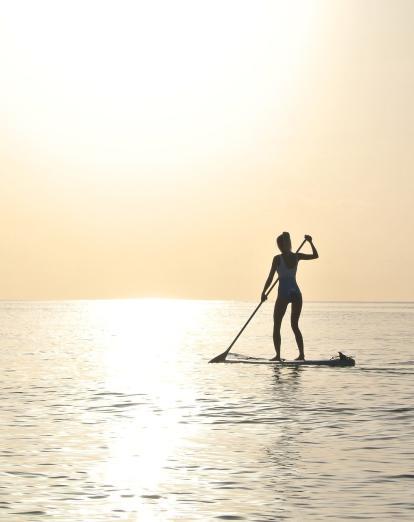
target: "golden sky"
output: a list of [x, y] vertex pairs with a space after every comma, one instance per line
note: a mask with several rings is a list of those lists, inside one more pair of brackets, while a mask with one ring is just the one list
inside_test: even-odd
[[414, 2], [410, 0], [218, 0], [200, 1], [17, 0], [0, 2], [0, 201], [1, 207], [0, 298], [184, 297], [189, 298], [258, 299], [275, 252], [275, 236], [288, 229], [296, 247], [305, 233], [313, 235], [321, 259], [300, 265], [298, 277], [305, 299], [338, 300], [413, 299], [414, 108]]

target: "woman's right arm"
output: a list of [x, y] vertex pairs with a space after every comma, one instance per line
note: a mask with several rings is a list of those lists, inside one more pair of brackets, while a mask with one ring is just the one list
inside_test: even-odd
[[264, 286], [261, 296], [261, 302], [264, 302], [267, 298], [266, 292], [270, 285], [271, 285], [277, 266], [277, 257], [276, 255], [273, 259], [270, 271]]
[[317, 259], [319, 256], [315, 246], [314, 246], [312, 237], [308, 235], [305, 235], [305, 239], [310, 243], [312, 250], [312, 254], [308, 254], [298, 253], [298, 260], [308, 260]]

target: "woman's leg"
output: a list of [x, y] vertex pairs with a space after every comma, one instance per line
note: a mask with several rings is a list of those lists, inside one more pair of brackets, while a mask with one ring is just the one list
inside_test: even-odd
[[274, 313], [274, 320], [273, 339], [276, 355], [272, 360], [280, 360], [280, 356], [281, 338], [280, 331], [282, 320], [286, 311], [287, 305], [288, 305], [288, 301], [280, 297], [278, 297], [275, 304]]
[[294, 333], [299, 352], [299, 357], [296, 359], [300, 360], [304, 359], [304, 347], [303, 338], [298, 324], [302, 308], [302, 297], [300, 294], [292, 300], [291, 311], [291, 326]]

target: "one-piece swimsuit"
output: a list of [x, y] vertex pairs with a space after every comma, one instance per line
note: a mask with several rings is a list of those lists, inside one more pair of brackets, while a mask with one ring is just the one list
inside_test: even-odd
[[281, 297], [289, 302], [298, 298], [301, 297], [301, 292], [296, 281], [297, 264], [298, 266], [297, 259], [294, 268], [289, 268], [286, 264], [282, 254], [280, 255], [277, 270], [279, 276], [278, 297]]

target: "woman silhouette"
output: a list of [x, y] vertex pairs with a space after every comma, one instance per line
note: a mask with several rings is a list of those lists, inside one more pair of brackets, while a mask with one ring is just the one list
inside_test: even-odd
[[281, 255], [276, 255], [273, 260], [269, 275], [265, 283], [261, 297], [262, 302], [267, 299], [266, 292], [272, 282], [275, 272], [278, 272], [279, 280], [278, 295], [275, 303], [274, 314], [274, 320], [273, 339], [276, 355], [272, 360], [281, 361], [280, 352], [281, 340], [280, 331], [282, 320], [286, 311], [288, 304], [291, 303], [291, 326], [294, 333], [299, 352], [299, 355], [296, 360], [305, 360], [303, 338], [298, 324], [302, 306], [302, 295], [296, 281], [296, 273], [299, 260], [308, 260], [315, 259], [319, 257], [318, 253], [313, 243], [311, 236], [305, 234], [305, 239], [309, 242], [312, 248], [312, 254], [293, 253], [291, 249], [291, 242], [289, 232], [284, 232], [276, 239]]

